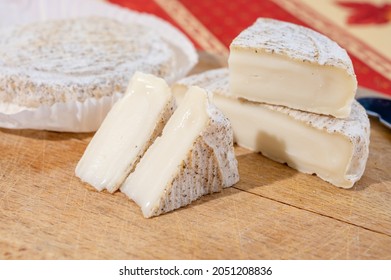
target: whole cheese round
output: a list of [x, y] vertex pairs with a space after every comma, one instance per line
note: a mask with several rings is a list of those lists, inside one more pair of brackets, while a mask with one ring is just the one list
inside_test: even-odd
[[30, 128], [69, 131], [93, 131], [97, 129], [102, 119], [112, 105], [126, 90], [129, 80], [136, 71], [153, 74], [172, 82], [175, 78], [175, 68], [178, 63], [174, 50], [161, 37], [155, 29], [134, 23], [126, 23], [104, 17], [93, 17], [45, 21], [0, 30], [0, 126], [11, 128]]

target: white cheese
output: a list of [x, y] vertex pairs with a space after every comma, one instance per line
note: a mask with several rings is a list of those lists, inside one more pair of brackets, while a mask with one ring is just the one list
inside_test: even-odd
[[240, 100], [229, 95], [228, 69], [218, 69], [189, 77], [177, 82], [173, 87], [173, 91], [180, 105], [181, 97], [188, 87], [196, 85], [201, 86], [214, 93], [213, 101], [220, 110], [230, 119], [234, 132], [234, 137], [237, 144], [254, 151], [259, 152], [274, 160], [288, 165], [304, 173], [315, 174], [338, 187], [349, 188], [360, 179], [364, 171], [368, 155], [369, 137], [370, 132], [369, 121], [365, 111], [358, 102], [354, 101], [349, 117], [341, 119], [290, 109], [282, 106], [270, 105]]
[[229, 122], [217, 108], [210, 103], [208, 94], [202, 89], [195, 87], [190, 87], [182, 103], [175, 112], [166, 125], [161, 136], [156, 139], [141, 159], [134, 172], [130, 174], [120, 189], [123, 192], [140, 206], [145, 217], [155, 216], [185, 206], [203, 195], [219, 191], [236, 183], [239, 179], [237, 164], [233, 148], [233, 133]]
[[131, 80], [124, 97], [115, 104], [106, 117], [86, 149], [76, 168], [76, 175], [83, 181], [88, 183], [100, 191], [106, 188], [110, 192], [116, 191], [123, 182], [127, 176], [134, 168], [140, 158], [153, 141], [161, 132], [165, 124], [174, 111], [175, 102], [167, 83], [162, 79], [149, 74], [144, 74], [137, 71]]
[[240, 33], [233, 41], [230, 46], [229, 69], [231, 94], [248, 100], [278, 105], [320, 114], [330, 115], [341, 118], [349, 116], [352, 102], [357, 88], [357, 83], [350, 58], [344, 49], [328, 38], [308, 28], [276, 20], [260, 18], [251, 26]]

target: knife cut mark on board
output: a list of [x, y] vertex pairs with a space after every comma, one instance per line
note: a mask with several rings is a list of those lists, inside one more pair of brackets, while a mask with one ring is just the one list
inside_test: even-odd
[[370, 231], [375, 233], [384, 235], [390, 237], [391, 237], [391, 235], [368, 227], [357, 224], [354, 223], [347, 220], [340, 219], [335, 217], [318, 212], [308, 209], [303, 208], [296, 205], [292, 204], [279, 200], [259, 194], [249, 191], [240, 189], [240, 188], [234, 186], [231, 188], [241, 191], [270, 200], [298, 209], [316, 214], [325, 217], [341, 222], [354, 226], [358, 227], [362, 229]]

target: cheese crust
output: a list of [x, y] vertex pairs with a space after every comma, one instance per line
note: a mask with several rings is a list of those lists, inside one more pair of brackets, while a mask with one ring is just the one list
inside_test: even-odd
[[164, 189], [164, 196], [162, 196], [158, 203], [147, 217], [156, 216], [185, 206], [204, 195], [219, 192], [224, 188], [230, 187], [239, 181], [238, 167], [233, 148], [233, 132], [228, 119], [216, 108], [211, 106], [208, 110], [209, 118], [209, 122], [206, 128], [195, 141], [192, 148], [188, 153], [187, 157], [183, 161], [178, 171]]
[[131, 77], [136, 70], [169, 79], [175, 65], [174, 53], [155, 31], [140, 25], [128, 25], [115, 20], [102, 17], [87, 17], [82, 18], [46, 21], [8, 28], [0, 31], [0, 102], [7, 104], [36, 108], [42, 105], [52, 105], [58, 102], [83, 102], [90, 98], [98, 99], [106, 96], [110, 96], [117, 92], [123, 93]]
[[351, 77], [355, 77], [352, 63], [346, 51], [335, 42], [323, 35], [309, 28], [286, 22], [267, 18], [258, 18], [254, 24], [240, 33], [232, 42], [230, 46], [230, 50], [248, 50], [273, 54], [281, 55], [297, 61], [312, 63], [320, 65], [336, 67], [342, 69], [348, 73]]
[[184, 103], [179, 106], [166, 125], [162, 133], [149, 148], [141, 159], [134, 172], [130, 174], [120, 189], [124, 193], [141, 207], [144, 216], [148, 218], [162, 214], [187, 205], [204, 195], [219, 191], [236, 183], [239, 179], [238, 167], [233, 146], [233, 132], [229, 120], [210, 101], [210, 96], [203, 90], [193, 86], [187, 94]]

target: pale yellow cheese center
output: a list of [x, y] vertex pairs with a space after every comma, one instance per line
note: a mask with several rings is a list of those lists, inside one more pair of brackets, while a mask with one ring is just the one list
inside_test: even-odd
[[296, 109], [339, 117], [345, 117], [349, 116], [351, 103], [355, 93], [356, 87], [355, 79], [347, 74], [344, 70], [335, 67], [327, 66], [321, 66], [313, 63], [297, 61], [286, 57], [282, 55], [275, 55], [267, 53], [256, 53], [252, 50], [239, 50], [235, 49], [231, 51], [229, 59], [229, 69], [230, 89], [233, 96], [245, 98], [249, 100], [285, 106]]
[[115, 104], [94, 136], [88, 146], [76, 169], [76, 175], [86, 182], [93, 186], [99, 190], [106, 188], [110, 191], [114, 191], [125, 179], [129, 172], [141, 149], [149, 139], [155, 128], [160, 115], [171, 98], [171, 92], [164, 80], [153, 76], [140, 73], [135, 73], [124, 97]]
[[[266, 156], [276, 161], [283, 163], [288, 163], [288, 165], [304, 173], [316, 173], [319, 177], [340, 187], [350, 188], [353, 183], [346, 178], [346, 174], [351, 162], [353, 151], [353, 145], [347, 137], [339, 133], [329, 133], [325, 130], [318, 129], [285, 114], [255, 103], [247, 102], [242, 102], [236, 98], [214, 94], [213, 101], [216, 105], [230, 120], [234, 133], [234, 141], [241, 146], [257, 152], [261, 152]], [[180, 105], [182, 97], [186, 87], [182, 86], [175, 86], [173, 93]]]

